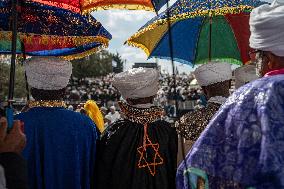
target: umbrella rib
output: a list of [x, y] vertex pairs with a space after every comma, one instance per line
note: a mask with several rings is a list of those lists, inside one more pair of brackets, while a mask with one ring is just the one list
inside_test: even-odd
[[201, 26], [199, 30], [197, 39], [195, 49], [194, 59], [192, 63], [193, 63], [193, 68], [196, 63], [197, 54], [199, 41], [200, 41], [200, 37], [202, 28], [204, 26], [206, 19], [206, 18], [204, 15]]

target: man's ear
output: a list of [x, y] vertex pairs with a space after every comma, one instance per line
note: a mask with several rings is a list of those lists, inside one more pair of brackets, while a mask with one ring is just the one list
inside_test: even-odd
[[269, 52], [267, 53], [268, 63], [267, 64], [269, 69], [271, 70], [275, 70], [273, 69], [278, 68], [277, 58], [273, 53]]

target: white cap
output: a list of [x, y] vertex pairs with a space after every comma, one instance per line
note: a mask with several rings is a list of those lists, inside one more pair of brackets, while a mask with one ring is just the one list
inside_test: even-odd
[[245, 65], [243, 66], [238, 68], [234, 70], [235, 78], [235, 87], [236, 89], [247, 83], [252, 81], [258, 78], [258, 76], [256, 74], [256, 66], [254, 65]]
[[251, 34], [250, 37], [250, 47], [256, 49], [265, 51], [269, 51], [278, 56], [284, 56], [284, 0], [276, 0], [270, 5], [266, 4], [253, 9], [250, 15], [250, 22], [249, 20]]
[[232, 74], [231, 65], [227, 63], [219, 62], [209, 62], [211, 63], [204, 64], [198, 67], [194, 72], [195, 77], [197, 81], [200, 86], [206, 86], [220, 82], [232, 79]]
[[130, 98], [131, 99], [135, 99], [148, 97], [156, 95], [159, 89], [159, 74], [157, 70], [156, 69], [148, 68], [134, 68], [129, 70], [115, 75], [113, 81], [113, 86], [117, 88], [120, 92], [123, 98], [126, 99]]
[[63, 88], [67, 86], [69, 80], [72, 73], [72, 64], [68, 61], [63, 60], [57, 57], [32, 57], [25, 62], [25, 69], [27, 77], [28, 84], [32, 87], [37, 89], [50, 90], [58, 90]]

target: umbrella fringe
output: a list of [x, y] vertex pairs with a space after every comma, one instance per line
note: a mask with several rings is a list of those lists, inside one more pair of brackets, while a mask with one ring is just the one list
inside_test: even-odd
[[[75, 46], [81, 46], [90, 43], [97, 42], [102, 44], [108, 46], [109, 40], [109, 39], [103, 36], [66, 36], [46, 35], [35, 34], [29, 33], [30, 34], [25, 33], [21, 33], [19, 32], [18, 34], [22, 42], [23, 41], [24, 41], [28, 44], [33, 44], [33, 38], [35, 37], [39, 37], [38, 43], [44, 45], [48, 45], [46, 44], [51, 43], [54, 45], [59, 44], [75, 44]], [[12, 32], [8, 31], [1, 31], [0, 34], [0, 40], [12, 40]]]
[[72, 60], [84, 58], [84, 57], [89, 56], [105, 48], [106, 47], [101, 46], [99, 47], [98, 47], [85, 51], [81, 53], [72, 55], [64, 56], [59, 56], [60, 58], [70, 61]]
[[124, 43], [130, 46], [142, 49], [146, 54], [149, 58], [150, 53], [147, 47], [142, 44], [138, 43], [128, 40], [129, 41], [127, 41]]
[[84, 8], [82, 11], [83, 14], [87, 14], [93, 11], [108, 10], [114, 9], [131, 10], [139, 10], [150, 11], [155, 12], [155, 9], [152, 7], [151, 7], [144, 5], [127, 4], [112, 4], [114, 5], [110, 5], [96, 6], [92, 5], [85, 7]]
[[[240, 60], [235, 59], [231, 58], [211, 58], [211, 62], [216, 62], [214, 61], [219, 62], [226, 62], [230, 64], [241, 65], [243, 65], [242, 61]], [[198, 61], [194, 64], [196, 65], [201, 64], [205, 64], [209, 62], [209, 59], [203, 59]]]
[[[183, 64], [189, 65], [193, 67], [194, 67], [194, 64], [191, 62], [181, 59], [177, 58], [173, 58], [173, 60]], [[161, 56], [151, 56], [148, 58], [158, 58], [167, 60], [171, 60], [172, 58], [171, 57]]]
[[[254, 8], [253, 6], [241, 5], [240, 6], [234, 7], [226, 7], [214, 10], [205, 10], [196, 12], [192, 12], [171, 16], [169, 19], [171, 23], [171, 24], [175, 22], [190, 18], [200, 17], [205, 16], [210, 16], [208, 15], [215, 16], [220, 16], [228, 14], [238, 14], [242, 12], [249, 12]], [[137, 32], [128, 39], [127, 42], [132, 40], [138, 37], [148, 31], [154, 30], [154, 29], [160, 25], [167, 24], [168, 20], [167, 18], [163, 18], [165, 19], [156, 20], [156, 21]]]

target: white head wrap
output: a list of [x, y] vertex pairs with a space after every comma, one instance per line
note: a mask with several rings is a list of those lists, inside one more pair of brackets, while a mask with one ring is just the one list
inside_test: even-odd
[[235, 77], [235, 87], [236, 89], [247, 83], [252, 81], [259, 78], [258, 77], [256, 74], [256, 66], [254, 65], [245, 65], [236, 69], [235, 69], [234, 73]]
[[220, 82], [232, 79], [232, 74], [231, 65], [227, 63], [217, 62], [211, 62], [211, 63], [200, 65], [194, 72], [195, 77], [197, 81], [200, 86], [206, 86]]
[[115, 75], [113, 81], [113, 86], [117, 88], [120, 92], [123, 98], [126, 99], [130, 98], [132, 99], [143, 98], [152, 96], [156, 95], [158, 90], [159, 90], [159, 74], [157, 70], [156, 69], [148, 68], [134, 68], [129, 70]]
[[284, 56], [284, 0], [276, 0], [270, 5], [266, 4], [253, 9], [250, 15], [250, 29], [251, 33], [250, 40], [250, 47], [256, 49], [265, 51], [269, 51], [278, 56]]
[[25, 69], [27, 77], [28, 84], [32, 87], [37, 89], [50, 90], [58, 90], [63, 88], [67, 86], [69, 80], [72, 72], [72, 64], [68, 61], [66, 61], [56, 57], [32, 57], [25, 62]]

